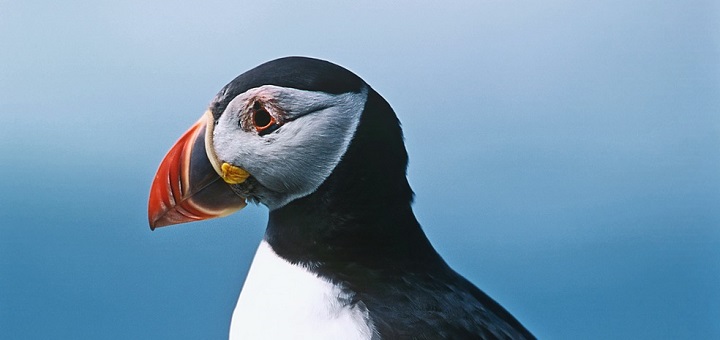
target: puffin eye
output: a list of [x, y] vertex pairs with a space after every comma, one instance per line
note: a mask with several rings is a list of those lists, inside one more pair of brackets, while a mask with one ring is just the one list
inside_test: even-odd
[[264, 135], [272, 132], [276, 130], [279, 126], [276, 120], [267, 110], [257, 103], [253, 105], [252, 116], [252, 121], [255, 128], [259, 135]]
[[255, 127], [259, 130], [266, 128], [274, 122], [274, 120], [270, 114], [265, 110], [263, 109], [264, 110], [259, 110], [254, 112], [254, 116], [253, 118]]

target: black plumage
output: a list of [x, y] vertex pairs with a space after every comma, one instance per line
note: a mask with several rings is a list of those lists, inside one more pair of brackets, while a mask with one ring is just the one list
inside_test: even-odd
[[[292, 263], [302, 265], [318, 275], [343, 287], [349, 297], [345, 302], [366, 308], [379, 337], [385, 339], [405, 338], [428, 339], [444, 338], [523, 339], [535, 338], [513, 316], [488, 296], [450, 268], [431, 245], [416, 219], [411, 207], [413, 193], [405, 175], [408, 159], [399, 122], [390, 105], [376, 92], [368, 86], [368, 98], [357, 129], [345, 155], [329, 177], [314, 193], [291, 202], [281, 208], [271, 211], [265, 238], [277, 254]], [[245, 73], [226, 86], [217, 96], [211, 107], [216, 119], [235, 95], [254, 87], [268, 84], [305, 90], [332, 93], [359, 92], [367, 85], [351, 72], [331, 63], [310, 58], [290, 57], [269, 62]]]

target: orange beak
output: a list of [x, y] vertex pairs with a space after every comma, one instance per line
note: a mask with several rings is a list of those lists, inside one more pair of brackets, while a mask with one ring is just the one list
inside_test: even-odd
[[210, 136], [206, 137], [206, 133], [213, 134], [208, 129], [208, 124], [212, 129], [212, 115], [206, 114], [186, 132], [182, 136], [169, 151], [159, 166], [151, 187], [148, 205], [148, 216], [151, 229], [171, 225], [226, 216], [245, 207], [247, 203], [244, 198], [237, 195], [213, 166], [211, 159], [215, 159], [213, 154], [207, 150], [211, 143], [206, 143]]

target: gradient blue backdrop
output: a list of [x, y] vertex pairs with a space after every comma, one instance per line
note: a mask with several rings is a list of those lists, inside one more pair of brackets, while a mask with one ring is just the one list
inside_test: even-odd
[[491, 1], [443, 2], [436, 1], [360, 2], [205, 1], [194, 4], [166, 1], [0, 1], [0, 339], [223, 339], [227, 333], [230, 315], [267, 217], [265, 207], [251, 207], [229, 218], [150, 231], [146, 219], [147, 192], [158, 163], [176, 138], [201, 115], [212, 96], [234, 76], [264, 61], [287, 55], [307, 55], [332, 60], [358, 73], [392, 104], [402, 121], [410, 154], [409, 178], [416, 193], [416, 214], [436, 247], [452, 265], [505, 306], [539, 337], [549, 339], [720, 339], [720, 5], [715, 1]]

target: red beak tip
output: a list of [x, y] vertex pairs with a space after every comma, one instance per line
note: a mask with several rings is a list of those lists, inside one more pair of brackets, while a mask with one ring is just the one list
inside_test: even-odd
[[154, 219], [149, 219], [149, 224], [151, 231], [153, 231], [158, 228], [181, 223], [187, 222], [189, 221], [173, 221], [166, 218], [163, 217], [165, 216], [161, 216]]

